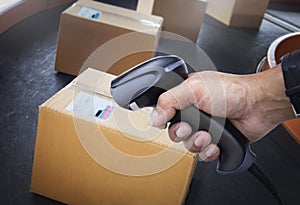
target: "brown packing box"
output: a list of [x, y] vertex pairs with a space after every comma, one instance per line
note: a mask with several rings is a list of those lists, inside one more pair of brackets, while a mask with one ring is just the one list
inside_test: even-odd
[[150, 110], [144, 109], [133, 112], [118, 107], [111, 98], [109, 91], [110, 83], [114, 76], [100, 71], [89, 68], [81, 74], [71, 83], [40, 106], [32, 178], [31, 191], [58, 201], [68, 204], [122, 204], [139, 205], [168, 204], [172, 205], [183, 204], [191, 181], [198, 156], [185, 150], [182, 144], [172, 143], [169, 139], [166, 131], [148, 127], [147, 120]]
[[137, 10], [141, 12], [147, 13], [151, 13], [155, 15], [162, 16], [164, 19], [162, 30], [180, 35], [196, 43], [198, 38], [199, 33], [205, 12], [207, 4], [207, 0], [139, 0]]
[[157, 46], [159, 37], [159, 33], [163, 19], [160, 17], [142, 13], [127, 9], [122, 8], [115, 6], [88, 0], [82, 0], [77, 2], [72, 6], [63, 12], [61, 16], [58, 41], [55, 68], [56, 71], [77, 75], [82, 71], [88, 67], [92, 67], [96, 69], [108, 72], [112, 74], [119, 74], [128, 69], [152, 57]]
[[259, 28], [261, 24], [263, 17], [268, 5], [269, 0], [225, 0], [219, 1], [221, 0], [209, 0], [206, 12], [209, 15], [229, 26], [242, 27], [248, 27]]

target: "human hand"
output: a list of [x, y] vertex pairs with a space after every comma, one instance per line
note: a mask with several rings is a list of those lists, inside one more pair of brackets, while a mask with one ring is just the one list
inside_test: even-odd
[[[156, 108], [151, 114], [149, 124], [155, 127], [165, 127], [167, 122], [173, 118], [177, 110], [180, 110], [192, 105], [196, 106], [199, 109], [212, 115], [227, 118], [252, 142], [258, 140], [283, 121], [293, 118], [293, 114], [288, 97], [286, 97], [281, 68], [280, 65], [272, 69], [261, 73], [249, 75], [236, 75], [228, 74], [212, 71], [207, 71], [191, 74], [188, 79], [178, 86], [164, 93], [159, 97]], [[200, 158], [206, 161], [211, 161], [215, 159], [219, 156], [220, 151], [217, 145], [211, 143], [211, 137], [209, 133], [205, 131], [199, 131], [193, 134], [191, 128], [186, 122], [179, 122], [169, 128], [169, 138], [175, 142], [183, 142], [188, 151], [200, 153]]]

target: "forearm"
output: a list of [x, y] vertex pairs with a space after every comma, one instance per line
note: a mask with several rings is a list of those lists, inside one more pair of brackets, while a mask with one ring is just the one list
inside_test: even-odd
[[[225, 116], [232, 121], [233, 124], [251, 141], [256, 141], [267, 134], [270, 131], [284, 121], [295, 117], [291, 107], [289, 98], [286, 96], [284, 82], [282, 74], [281, 65], [276, 66], [278, 67], [257, 74], [243, 75], [235, 75], [223, 73], [214, 73], [219, 75], [219, 78], [222, 83], [225, 94], [226, 110]], [[224, 100], [219, 99], [214, 101], [218, 103], [224, 103]], [[199, 108], [203, 107], [200, 103]], [[219, 114], [223, 115], [221, 112]]]

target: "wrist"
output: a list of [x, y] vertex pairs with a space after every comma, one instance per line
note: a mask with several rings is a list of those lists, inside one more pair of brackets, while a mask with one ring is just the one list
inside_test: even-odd
[[292, 110], [289, 99], [285, 93], [285, 89], [283, 76], [282, 72], [281, 63], [275, 67], [271, 69], [252, 76], [254, 78], [252, 85], [256, 87], [256, 89], [253, 89], [254, 100], [254, 104], [257, 108], [257, 109], [266, 120], [272, 125], [276, 126], [284, 121], [295, 118]]

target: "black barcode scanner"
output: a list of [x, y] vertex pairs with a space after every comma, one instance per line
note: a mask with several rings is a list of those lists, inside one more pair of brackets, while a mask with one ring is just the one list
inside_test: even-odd
[[[245, 136], [226, 119], [212, 116], [192, 106], [185, 109], [177, 111], [174, 117], [170, 122], [170, 126], [181, 121], [191, 124], [193, 134], [199, 130], [203, 130], [207, 131], [211, 134], [213, 142], [217, 143], [220, 149], [220, 154], [217, 168], [217, 172], [224, 175], [236, 175], [247, 171], [259, 180], [270, 192], [279, 205], [284, 205], [276, 189], [270, 180], [259, 167], [255, 162], [255, 154], [251, 151], [249, 142]], [[123, 108], [131, 110], [136, 110], [145, 107], [155, 107], [159, 96], [164, 92], [178, 85], [188, 78], [188, 70], [184, 60], [172, 54], [168, 56], [162, 56], [153, 58], [138, 65], [114, 79], [111, 84], [111, 94], [115, 101]]]
[[[164, 92], [182, 83], [188, 76], [188, 70], [184, 60], [174, 55], [170, 55], [168, 56], [161, 56], [153, 58], [138, 65], [114, 79], [111, 84], [111, 93], [113, 98], [120, 107], [131, 110], [136, 110], [145, 107], [155, 106], [160, 95]], [[178, 110], [176, 114], [172, 120], [170, 125], [182, 121], [189, 123], [191, 125], [193, 133], [199, 130], [209, 131], [212, 137], [212, 141], [218, 144], [220, 151], [220, 155], [217, 167], [217, 172], [221, 174], [239, 174], [247, 170], [255, 162], [255, 154], [250, 150], [249, 142], [238, 129], [233, 126], [228, 120], [220, 118], [214, 117], [200, 110], [193, 106], [187, 108], [182, 110]]]

